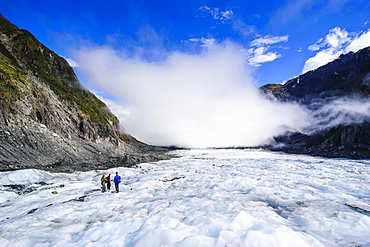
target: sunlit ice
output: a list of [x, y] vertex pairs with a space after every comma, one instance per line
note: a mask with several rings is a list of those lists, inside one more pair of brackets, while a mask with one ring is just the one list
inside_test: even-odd
[[[98, 246], [253, 246], [316, 246], [370, 246], [370, 200], [368, 192], [370, 188], [370, 162], [365, 160], [331, 159], [301, 155], [294, 155], [250, 149], [244, 150], [211, 150], [180, 150], [172, 153], [179, 158], [153, 163], [145, 163], [133, 168], [119, 168], [98, 171], [78, 172], [71, 174], [53, 173], [37, 170], [22, 170], [0, 173], [0, 242], [1, 246]], [[119, 193], [102, 193], [99, 185], [102, 174], [114, 174], [119, 173], [122, 178]]]

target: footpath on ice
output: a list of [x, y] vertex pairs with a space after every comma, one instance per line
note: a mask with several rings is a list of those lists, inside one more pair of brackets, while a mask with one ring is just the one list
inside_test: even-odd
[[[187, 246], [290, 246], [357, 246], [370, 247], [370, 160], [331, 159], [298, 155], [291, 155], [258, 150], [182, 150], [172, 152], [180, 157], [154, 163], [141, 164], [139, 168], [124, 168], [68, 174], [60, 173], [50, 173], [39, 170], [23, 170], [0, 173], [0, 246]], [[119, 193], [102, 193], [100, 187], [100, 179], [102, 175], [115, 174], [116, 171], [122, 178]]]

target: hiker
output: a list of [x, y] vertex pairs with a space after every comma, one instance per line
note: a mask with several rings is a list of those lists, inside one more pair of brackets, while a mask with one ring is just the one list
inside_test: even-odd
[[117, 194], [119, 191], [119, 183], [121, 182], [121, 178], [118, 174], [118, 172], [116, 172], [116, 174], [114, 178], [115, 187]]
[[109, 174], [106, 179], [107, 184], [107, 188], [109, 192], [110, 191], [111, 185], [111, 174]]
[[102, 191], [102, 192], [106, 192], [106, 180], [105, 175], [102, 175], [101, 179]]

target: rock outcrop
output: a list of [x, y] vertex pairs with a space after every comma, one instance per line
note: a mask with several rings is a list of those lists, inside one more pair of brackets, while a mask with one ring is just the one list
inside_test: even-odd
[[43, 45], [28, 31], [19, 29], [0, 15], [0, 159], [0, 171], [29, 168], [35, 168], [63, 172], [80, 170], [103, 169], [120, 166], [130, 166], [137, 163], [153, 161], [169, 157], [164, 153], [168, 150], [143, 144], [123, 131], [118, 120], [98, 98], [83, 87], [79, 82], [74, 72], [65, 59], [59, 56]]
[[[280, 150], [291, 153], [299, 153], [332, 157], [365, 158], [370, 158], [370, 118], [369, 114], [364, 114], [360, 116], [350, 115], [350, 111], [339, 116], [342, 118], [351, 118], [357, 121], [338, 121], [339, 109], [336, 113], [335, 102], [341, 102], [336, 99], [348, 99], [347, 101], [355, 100], [364, 102], [368, 102], [370, 98], [370, 47], [361, 50], [355, 53], [351, 52], [319, 68], [292, 79], [283, 85], [268, 84], [262, 87], [261, 91], [270, 96], [286, 102], [293, 101], [298, 102], [305, 106], [314, 113], [318, 111], [328, 104], [332, 104], [332, 108], [336, 114], [326, 113], [326, 128], [318, 126], [317, 130], [306, 133], [288, 133], [274, 138], [278, 144], [268, 147], [275, 150]], [[339, 122], [335, 124], [329, 124], [330, 120]], [[317, 118], [324, 117], [317, 114]], [[311, 127], [315, 130], [315, 125]]]

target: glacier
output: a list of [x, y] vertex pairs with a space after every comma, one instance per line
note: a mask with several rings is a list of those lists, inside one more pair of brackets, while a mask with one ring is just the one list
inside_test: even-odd
[[[331, 159], [327, 158], [288, 154], [255, 149], [195, 149], [171, 151], [177, 158], [157, 162], [140, 164], [133, 168], [118, 167], [113, 169], [70, 173], [52, 173], [34, 169], [5, 172], [0, 172], [0, 246], [136, 246], [275, 246], [357, 246], [370, 247], [370, 160]], [[116, 171], [123, 177], [119, 193], [101, 192], [100, 176], [110, 174], [114, 175]]]

